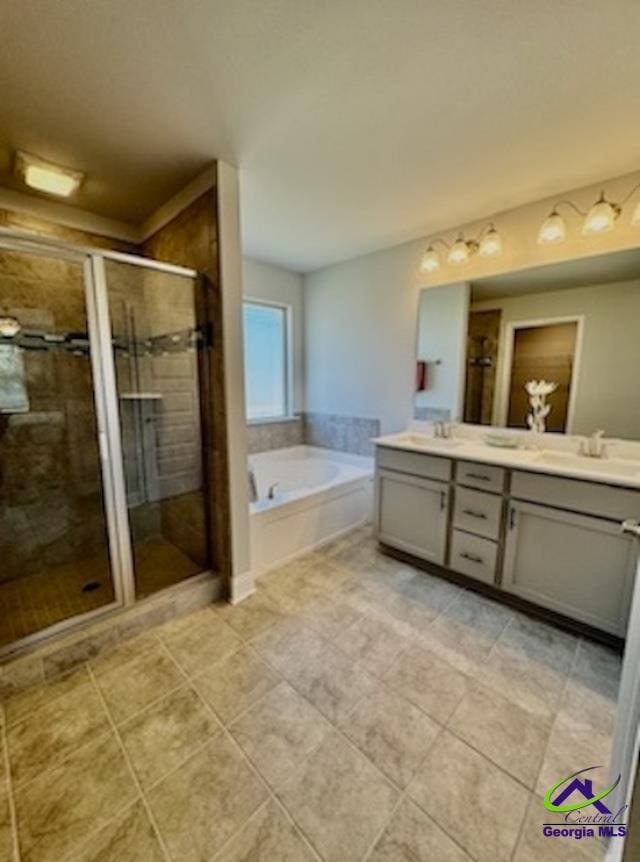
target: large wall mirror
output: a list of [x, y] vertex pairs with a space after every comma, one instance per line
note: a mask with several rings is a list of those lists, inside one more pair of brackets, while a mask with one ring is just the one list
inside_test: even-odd
[[530, 380], [544, 380], [557, 384], [548, 401], [551, 409], [546, 421], [547, 431], [587, 436], [602, 428], [608, 437], [640, 439], [640, 248], [423, 290], [419, 298], [415, 418], [426, 420], [453, 420], [480, 425], [526, 429], [530, 401], [524, 385]]

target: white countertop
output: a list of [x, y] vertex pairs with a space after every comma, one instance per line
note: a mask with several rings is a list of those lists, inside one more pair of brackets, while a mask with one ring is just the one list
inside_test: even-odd
[[466, 460], [496, 465], [512, 469], [518, 469], [630, 488], [640, 489], [640, 461], [618, 458], [595, 459], [552, 448], [547, 449], [503, 448], [492, 446], [480, 440], [458, 437], [447, 439], [438, 438], [413, 432], [403, 432], [373, 439], [375, 445], [461, 460]]

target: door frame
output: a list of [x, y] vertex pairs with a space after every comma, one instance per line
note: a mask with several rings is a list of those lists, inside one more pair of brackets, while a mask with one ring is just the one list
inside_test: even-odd
[[584, 315], [567, 315], [525, 320], [508, 321], [503, 323], [503, 337], [504, 351], [501, 371], [497, 388], [499, 409], [498, 424], [503, 427], [507, 427], [509, 404], [509, 396], [512, 371], [512, 366], [516, 331], [522, 329], [558, 325], [565, 323], [577, 323], [573, 366], [568, 400], [566, 428], [564, 433], [569, 434], [573, 433], [577, 389], [581, 366], [585, 317]]

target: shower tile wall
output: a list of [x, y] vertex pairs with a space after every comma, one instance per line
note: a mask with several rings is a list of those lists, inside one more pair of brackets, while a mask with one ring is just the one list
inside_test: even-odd
[[[0, 387], [0, 631], [0, 645], [69, 616], [114, 600], [109, 567], [93, 397], [93, 383], [88, 353], [53, 349], [21, 351], [28, 412], [2, 412], [2, 392]], [[87, 326], [82, 267], [72, 262], [0, 251], [0, 313], [17, 318], [24, 329], [87, 334]], [[83, 584], [93, 579], [102, 585], [94, 593], [82, 593]]]

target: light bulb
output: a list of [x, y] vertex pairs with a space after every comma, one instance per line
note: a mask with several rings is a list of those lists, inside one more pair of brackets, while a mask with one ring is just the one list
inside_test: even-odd
[[634, 226], [640, 226], [640, 201], [636, 206], [633, 213], [631, 220], [631, 224]]
[[502, 251], [502, 239], [492, 224], [489, 229], [480, 242], [479, 249], [479, 254], [484, 257], [492, 257], [500, 255]]
[[0, 317], [0, 336], [7, 338], [14, 338], [21, 330], [21, 326], [18, 320], [12, 317]]
[[436, 271], [440, 266], [440, 259], [436, 250], [435, 250], [431, 244], [427, 249], [422, 258], [420, 265], [420, 271], [424, 273], [430, 273]]
[[466, 263], [470, 256], [470, 248], [468, 243], [460, 235], [451, 248], [448, 255], [448, 262], [453, 265], [460, 265]]
[[590, 209], [585, 219], [582, 229], [582, 235], [588, 235], [607, 232], [614, 227], [615, 221], [620, 212], [620, 208], [615, 204], [606, 201], [603, 193], [596, 203]]
[[566, 223], [560, 214], [554, 209], [544, 221], [540, 228], [537, 239], [538, 244], [550, 244], [563, 242], [566, 238]]

